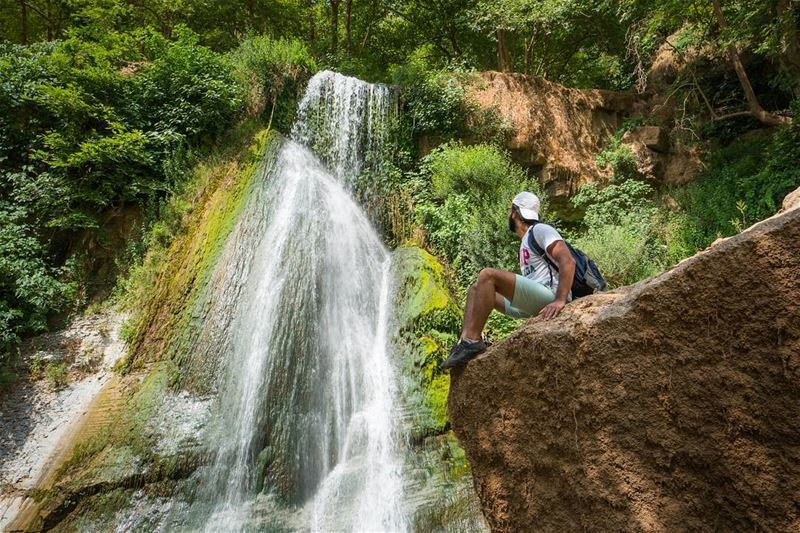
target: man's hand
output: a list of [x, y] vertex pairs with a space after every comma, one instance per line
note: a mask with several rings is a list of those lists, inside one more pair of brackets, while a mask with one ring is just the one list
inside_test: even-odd
[[543, 317], [546, 321], [556, 317], [562, 310], [566, 306], [566, 301], [558, 299], [554, 301], [546, 306], [539, 312], [539, 316]]

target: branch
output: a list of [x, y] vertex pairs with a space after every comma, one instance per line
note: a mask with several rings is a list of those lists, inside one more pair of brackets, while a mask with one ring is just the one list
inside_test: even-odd
[[[693, 84], [700, 94], [710, 114], [711, 114], [712, 120], [716, 120], [716, 114], [710, 103], [710, 102], [706, 95], [702, 89], [697, 79], [696, 75], [692, 66], [687, 63], [687, 67], [692, 78]], [[683, 55], [673, 44], [669, 42], [669, 39], [665, 39], [665, 43], [671, 48], [683, 59]]]
[[[766, 125], [775, 126], [792, 123], [791, 118], [778, 115], [768, 112], [761, 106], [753, 89], [748, 76], [742, 62], [735, 44], [731, 43], [727, 48], [729, 58], [732, 63], [744, 91], [746, 99], [752, 115]], [[720, 0], [713, 0], [713, 9], [717, 19], [720, 29], [724, 33], [727, 29], [727, 25], [724, 14], [721, 7]]]
[[52, 24], [52, 19], [46, 14], [29, 1], [23, 0], [19, 2], [25, 4], [28, 9], [30, 9], [44, 19], [49, 23]]

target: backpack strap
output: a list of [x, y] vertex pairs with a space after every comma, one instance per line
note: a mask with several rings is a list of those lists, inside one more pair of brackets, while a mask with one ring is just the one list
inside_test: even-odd
[[534, 237], [533, 233], [533, 229], [536, 223], [529, 228], [528, 234], [527, 245], [531, 248], [553, 268], [558, 272], [558, 267], [550, 258], [547, 254], [545, 250], [540, 246]]
[[538, 243], [534, 237], [533, 230], [536, 225], [540, 222], [538, 221], [531, 225], [528, 231], [527, 244], [532, 249], [552, 268], [548, 270], [550, 275], [550, 286], [553, 287], [553, 278], [552, 270], [555, 269], [557, 273], [559, 271], [558, 267], [549, 257], [546, 252]]

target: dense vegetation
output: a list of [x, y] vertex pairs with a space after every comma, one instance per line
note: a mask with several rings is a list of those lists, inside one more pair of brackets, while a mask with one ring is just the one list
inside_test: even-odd
[[[715, 240], [772, 213], [787, 190], [799, 185], [800, 133], [792, 121], [792, 102], [800, 93], [799, 2], [792, 0], [757, 1], [547, 0], [255, 0], [226, 2], [97, 0], [0, 0], [0, 353], [8, 353], [20, 339], [89, 302], [99, 289], [92, 285], [101, 272], [125, 272], [151, 243], [170, 238], [164, 220], [179, 215], [164, 202], [187, 186], [188, 168], [247, 118], [286, 133], [302, 83], [317, 69], [326, 68], [403, 86], [403, 113], [397, 127], [395, 158], [380, 181], [386, 189], [385, 232], [390, 242], [421, 241], [454, 270], [461, 292], [482, 266], [515, 267], [515, 237], [505, 230], [508, 197], [519, 189], [539, 190], [535, 174], [514, 164], [502, 146], [509, 127], [491, 112], [482, 111], [465, 95], [464, 84], [475, 70], [498, 69], [540, 76], [571, 86], [644, 91], [647, 71], [670, 35], [670, 47], [688, 66], [663, 89], [681, 103], [680, 141], [709, 151], [704, 172], [694, 183], [678, 190], [658, 190], [636, 173], [629, 150], [615, 137], [597, 160], [614, 171], [608, 187], [586, 186], [572, 201], [586, 213], [582, 224], [566, 228], [568, 235], [598, 260], [614, 285], [629, 283], [661, 270]], [[423, 156], [418, 147], [423, 136], [444, 144]], [[494, 324], [501, 334], [510, 325]]]

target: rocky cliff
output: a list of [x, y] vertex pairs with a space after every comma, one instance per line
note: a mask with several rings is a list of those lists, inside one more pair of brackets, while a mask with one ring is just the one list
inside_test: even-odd
[[685, 261], [664, 274], [638, 284], [571, 304], [560, 317], [547, 323], [533, 318], [520, 331], [453, 375], [448, 405], [452, 426], [469, 459], [485, 515], [494, 531], [797, 531], [800, 526], [800, 288], [800, 208], [781, 213]]
[[593, 89], [568, 88], [547, 80], [516, 73], [482, 72], [476, 81], [468, 87], [468, 94], [483, 110], [493, 110], [510, 126], [511, 134], [506, 142], [506, 147], [516, 162], [529, 169], [541, 179], [555, 208], [563, 219], [574, 218], [568, 200], [583, 184], [610, 178], [611, 170], [599, 167], [596, 158], [629, 119], [655, 125], [634, 127], [630, 123], [621, 141], [631, 149], [641, 176], [655, 184], [681, 185], [693, 179], [701, 168], [698, 149], [694, 146], [685, 146], [675, 139], [673, 133], [680, 129], [675, 123], [672, 108], [664, 108], [666, 87], [653, 85], [657, 91], [644, 94]]
[[642, 99], [635, 94], [592, 89], [586, 90], [568, 88], [544, 79], [513, 73], [483, 72], [478, 81], [471, 86], [469, 94], [483, 109], [493, 108], [510, 125], [513, 132], [507, 143], [507, 147], [517, 162], [538, 172], [550, 196], [561, 197], [576, 193], [578, 185], [608, 176], [595, 162], [595, 156]]

